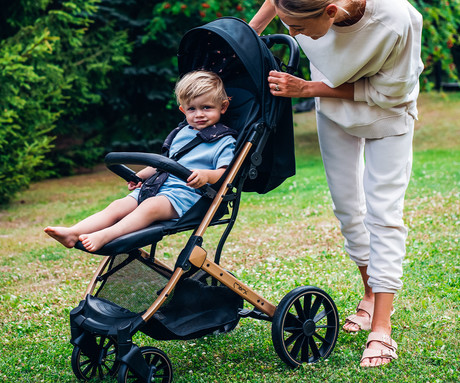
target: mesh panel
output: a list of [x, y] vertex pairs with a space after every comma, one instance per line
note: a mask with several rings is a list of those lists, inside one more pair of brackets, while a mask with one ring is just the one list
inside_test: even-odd
[[95, 295], [100, 298], [106, 299], [116, 304], [133, 312], [141, 312], [147, 309], [155, 300], [158, 296], [160, 290], [164, 288], [169, 279], [156, 270], [154, 265], [144, 261], [141, 257], [131, 260], [128, 254], [121, 254], [114, 257], [114, 261], [110, 263], [106, 272], [120, 266], [125, 262], [129, 262], [121, 268], [108, 277], [105, 283], [102, 283]]

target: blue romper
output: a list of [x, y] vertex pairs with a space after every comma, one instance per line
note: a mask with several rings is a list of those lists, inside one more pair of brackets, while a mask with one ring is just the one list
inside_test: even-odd
[[[235, 144], [236, 140], [231, 136], [226, 136], [214, 142], [203, 142], [179, 159], [177, 162], [191, 170], [198, 169], [203, 169], [214, 170], [229, 165], [234, 155]], [[172, 175], [171, 174], [160, 188], [157, 195], [163, 195], [168, 198], [180, 218], [186, 211], [187, 211], [200, 199], [201, 195], [198, 190], [187, 186], [185, 182]], [[179, 131], [172, 142], [169, 153], [171, 157], [189, 142], [194, 139], [199, 131], [194, 129], [190, 126], [186, 126]], [[129, 195], [138, 200], [139, 190], [137, 189]]]

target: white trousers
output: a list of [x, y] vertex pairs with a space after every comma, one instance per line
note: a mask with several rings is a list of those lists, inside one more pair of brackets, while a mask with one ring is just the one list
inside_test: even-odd
[[413, 119], [408, 115], [409, 133], [377, 139], [366, 139], [350, 135], [338, 125], [317, 112], [317, 118], [319, 141], [328, 184], [333, 202], [334, 213], [340, 222], [342, 234], [345, 238], [345, 247], [351, 259], [359, 266], [367, 266], [368, 283], [374, 293], [382, 292], [395, 293], [402, 287], [402, 262], [405, 255], [405, 241], [408, 233], [403, 221], [403, 213], [404, 197], [410, 178], [412, 158]]

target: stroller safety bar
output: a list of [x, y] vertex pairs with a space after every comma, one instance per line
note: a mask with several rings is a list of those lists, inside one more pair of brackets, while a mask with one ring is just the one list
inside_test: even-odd
[[[162, 170], [171, 174], [186, 182], [192, 173], [190, 170], [180, 164], [176, 161], [162, 155], [150, 153], [134, 152], [113, 152], [106, 155], [105, 160], [108, 169], [127, 181], [142, 182], [144, 181], [136, 176], [134, 171], [123, 164], [139, 165], [150, 166]], [[199, 189], [203, 194], [210, 198], [214, 197], [216, 193], [208, 184]]]

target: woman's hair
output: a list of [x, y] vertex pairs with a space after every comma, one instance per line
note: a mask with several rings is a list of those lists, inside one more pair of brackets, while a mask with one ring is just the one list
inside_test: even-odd
[[328, 5], [334, 2], [333, 0], [271, 0], [275, 7], [281, 10], [286, 14], [293, 17], [304, 18], [314, 18], [320, 16]]
[[177, 103], [183, 105], [188, 103], [195, 98], [205, 94], [209, 94], [215, 102], [222, 102], [228, 99], [223, 83], [220, 77], [213, 72], [200, 70], [201, 71], [196, 71], [190, 72], [183, 76], [176, 84], [175, 91]]

